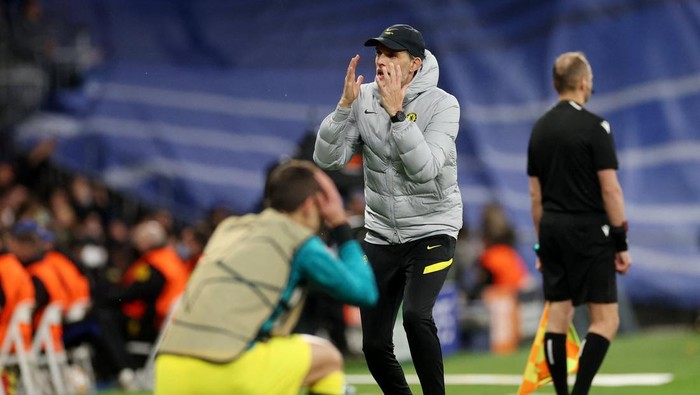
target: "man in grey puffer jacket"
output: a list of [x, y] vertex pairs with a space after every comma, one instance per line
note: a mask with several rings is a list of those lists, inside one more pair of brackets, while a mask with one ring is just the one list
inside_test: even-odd
[[365, 226], [368, 231], [363, 247], [375, 273], [379, 291], [379, 301], [375, 307], [362, 309], [363, 349], [370, 371], [385, 394], [411, 394], [401, 367], [393, 353], [393, 326], [400, 306], [403, 300], [403, 319], [412, 357], [424, 394], [445, 394], [441, 348], [432, 314], [432, 309], [453, 259], [457, 234], [462, 226], [462, 201], [457, 181], [457, 164], [455, 140], [458, 132], [460, 111], [456, 98], [437, 87], [439, 72], [437, 60], [426, 48], [421, 33], [409, 25], [393, 25], [383, 31], [381, 35], [365, 42], [365, 46], [376, 46], [376, 74], [374, 83], [363, 84], [364, 76], [354, 77], [360, 55], [352, 58], [348, 67], [342, 96], [335, 111], [326, 117], [320, 127], [315, 144], [314, 161], [324, 169], [341, 169], [356, 152], [362, 152], [366, 199]]

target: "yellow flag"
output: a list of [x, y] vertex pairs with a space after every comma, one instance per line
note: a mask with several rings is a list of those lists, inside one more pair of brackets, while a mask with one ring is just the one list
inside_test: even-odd
[[[549, 302], [548, 301], [545, 305], [540, 322], [523, 375], [523, 379], [518, 391], [517, 395], [527, 395], [544, 385], [552, 381], [545, 358], [544, 351], [544, 338], [545, 330], [548, 319]], [[580, 346], [580, 341], [573, 325], [571, 325], [567, 334], [566, 344], [567, 366], [567, 370], [569, 374], [574, 373], [578, 370], [578, 361]]]

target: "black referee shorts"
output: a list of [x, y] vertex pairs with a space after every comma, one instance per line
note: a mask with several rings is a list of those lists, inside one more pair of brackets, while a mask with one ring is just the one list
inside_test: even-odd
[[589, 303], [617, 303], [616, 273], [614, 264], [615, 254], [614, 246], [609, 236], [609, 224], [605, 215], [579, 215], [545, 212], [542, 217], [539, 228], [540, 258], [542, 265], [542, 274], [545, 299], [551, 301], [572, 300], [574, 305]]

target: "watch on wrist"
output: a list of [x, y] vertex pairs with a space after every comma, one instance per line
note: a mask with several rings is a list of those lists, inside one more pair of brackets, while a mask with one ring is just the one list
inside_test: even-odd
[[402, 111], [397, 111], [394, 116], [390, 117], [390, 119], [392, 123], [401, 122], [405, 120], [406, 118], [406, 114]]

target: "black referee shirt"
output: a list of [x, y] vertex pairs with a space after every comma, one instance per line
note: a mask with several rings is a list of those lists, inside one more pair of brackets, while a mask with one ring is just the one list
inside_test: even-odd
[[542, 190], [542, 202], [544, 211], [574, 213], [605, 213], [597, 171], [607, 169], [617, 169], [618, 165], [613, 139], [608, 122], [587, 110], [573, 101], [561, 101], [538, 120], [533, 128], [529, 143], [527, 170], [528, 176], [538, 177]]

